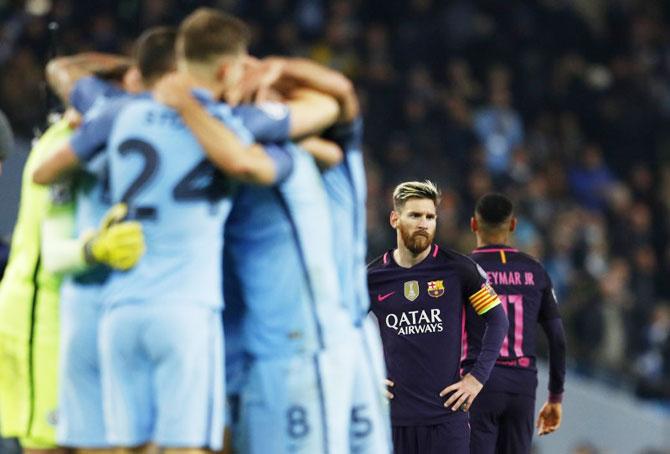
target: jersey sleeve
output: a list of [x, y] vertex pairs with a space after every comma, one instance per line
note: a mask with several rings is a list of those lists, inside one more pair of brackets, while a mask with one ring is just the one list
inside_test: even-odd
[[485, 272], [480, 266], [470, 259], [467, 259], [469, 263], [464, 267], [463, 286], [467, 298], [473, 309], [478, 315], [482, 315], [501, 303], [500, 299], [489, 283]]
[[70, 95], [70, 104], [79, 112], [84, 115], [88, 112], [98, 98], [102, 96], [106, 97], [110, 97], [122, 94], [123, 92], [120, 88], [107, 81], [94, 76], [87, 76], [78, 80], [75, 84]]
[[266, 153], [273, 160], [276, 170], [276, 177], [275, 184], [278, 184], [284, 181], [291, 173], [293, 169], [293, 159], [290, 153], [282, 147], [275, 144], [269, 144], [265, 146]]
[[363, 139], [363, 122], [362, 117], [358, 117], [351, 122], [347, 123], [337, 124], [326, 130], [323, 135], [324, 139], [332, 141], [338, 144], [345, 152], [348, 150], [358, 149], [362, 147]]
[[546, 285], [543, 291], [538, 319], [541, 321], [550, 320], [560, 318], [560, 314], [558, 308], [558, 304], [551, 279], [547, 273], [545, 272]]
[[280, 103], [268, 102], [257, 105], [244, 105], [236, 107], [233, 112], [241, 120], [243, 124], [252, 134], [257, 142], [283, 142], [290, 139], [290, 113], [288, 107]]
[[106, 146], [115, 119], [123, 104], [120, 100], [117, 102], [110, 102], [93, 116], [86, 118], [83, 124], [75, 132], [70, 140], [70, 144], [78, 158], [82, 163], [87, 163], [104, 150]]

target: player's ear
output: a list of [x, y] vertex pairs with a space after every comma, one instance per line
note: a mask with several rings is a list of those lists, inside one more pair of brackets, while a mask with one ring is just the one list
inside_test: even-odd
[[390, 224], [395, 230], [397, 227], [399, 217], [399, 213], [394, 210], [392, 210], [390, 214], [390, 220], [389, 218]]
[[123, 77], [122, 82], [123, 89], [131, 93], [138, 93], [146, 89], [143, 82], [142, 76], [137, 66], [133, 65], [126, 71]]
[[478, 229], [478, 224], [476, 219], [473, 215], [470, 220], [470, 227], [472, 232], [476, 232]]
[[224, 59], [219, 59], [216, 70], [216, 78], [218, 83], [221, 83], [225, 81], [227, 72], [228, 70], [228, 65], [226, 60]]
[[510, 222], [509, 230], [510, 232], [514, 232], [516, 228], [517, 224], [517, 219], [514, 217], [513, 217]]

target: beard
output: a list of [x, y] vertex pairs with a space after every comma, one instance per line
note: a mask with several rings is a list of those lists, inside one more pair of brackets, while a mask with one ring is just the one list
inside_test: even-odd
[[413, 254], [417, 255], [424, 251], [432, 244], [434, 237], [434, 233], [432, 234], [426, 231], [419, 231], [412, 233], [403, 229], [402, 227], [398, 227], [404, 244]]

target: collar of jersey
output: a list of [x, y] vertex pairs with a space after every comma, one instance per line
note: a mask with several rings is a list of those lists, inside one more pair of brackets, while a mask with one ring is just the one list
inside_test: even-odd
[[431, 262], [434, 258], [439, 250], [439, 246], [436, 250], [436, 243], [432, 243], [430, 246], [430, 252], [426, 258], [420, 262], [409, 268], [401, 267], [396, 261], [393, 254], [394, 254], [395, 249], [392, 249], [387, 252], [388, 261], [387, 265], [396, 267], [398, 268], [407, 270], [419, 268], [425, 264]]
[[487, 249], [513, 249], [513, 247], [509, 245], [502, 243], [493, 243], [489, 244], [486, 244], [486, 245], [475, 248], [474, 250]]
[[192, 91], [193, 96], [201, 102], [208, 103], [212, 103], [216, 102], [216, 101], [212, 92], [204, 88], [193, 88]]

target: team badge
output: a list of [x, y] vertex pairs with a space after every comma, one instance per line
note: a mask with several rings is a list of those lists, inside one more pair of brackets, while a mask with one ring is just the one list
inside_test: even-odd
[[443, 280], [432, 281], [428, 282], [427, 287], [427, 291], [429, 295], [434, 298], [437, 298], [443, 295], [445, 291]]
[[404, 295], [407, 300], [412, 301], [416, 300], [419, 295], [419, 285], [418, 281], [414, 280], [412, 281], [408, 281], [404, 282]]

